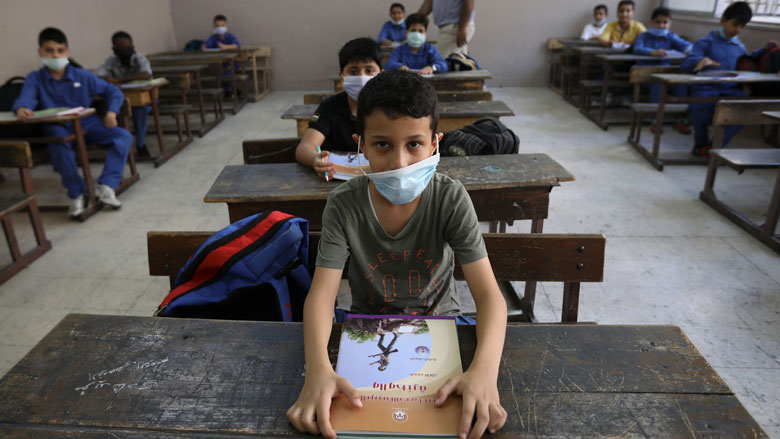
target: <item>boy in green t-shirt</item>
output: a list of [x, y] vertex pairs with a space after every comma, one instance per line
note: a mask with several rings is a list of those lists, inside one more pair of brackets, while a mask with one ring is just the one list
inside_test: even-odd
[[463, 409], [460, 427], [460, 437], [478, 438], [486, 431], [495, 432], [504, 425], [507, 415], [500, 403], [497, 387], [498, 372], [506, 325], [506, 306], [493, 274], [470, 197], [461, 183], [435, 172], [439, 157], [437, 145], [443, 134], [436, 132], [438, 119], [436, 93], [428, 81], [414, 73], [396, 70], [379, 74], [365, 85], [358, 98], [356, 143], [367, 159], [372, 172], [344, 183], [330, 193], [323, 215], [323, 226], [313, 280], [304, 308], [304, 346], [306, 362], [306, 380], [297, 401], [287, 412], [287, 417], [296, 429], [333, 438], [337, 436], [329, 421], [330, 401], [341, 391], [357, 407], [362, 407], [357, 390], [344, 378], [335, 374], [328, 357], [327, 345], [331, 329], [334, 306], [345, 262], [349, 258], [349, 280], [352, 293], [352, 311], [363, 314], [460, 315], [460, 306], [453, 279], [454, 255], [458, 258], [477, 307], [477, 347], [473, 362], [464, 374], [445, 383], [436, 397], [438, 406], [456, 394], [463, 397]]

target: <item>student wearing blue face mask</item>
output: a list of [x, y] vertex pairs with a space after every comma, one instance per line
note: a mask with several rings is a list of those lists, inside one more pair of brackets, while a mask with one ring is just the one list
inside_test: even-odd
[[[743, 1], [734, 3], [724, 10], [720, 23], [719, 29], [711, 31], [707, 36], [695, 42], [692, 49], [681, 65], [682, 71], [695, 73], [710, 70], [735, 70], [740, 57], [748, 53], [738, 37], [739, 34], [752, 17], [752, 11], [749, 5]], [[709, 157], [708, 151], [711, 147], [708, 130], [714, 112], [715, 102], [691, 102], [690, 107], [690, 114], [694, 129], [695, 144], [691, 154], [696, 156]], [[741, 97], [745, 95], [740, 84], [704, 84], [691, 86], [691, 97], [711, 97], [718, 96]], [[723, 141], [724, 147], [742, 126], [729, 126], [725, 129]], [[751, 55], [757, 57], [773, 43], [769, 43], [763, 48], [757, 50]]]
[[228, 31], [227, 18], [223, 15], [219, 14], [213, 18], [213, 31], [210, 37], [203, 43], [202, 48], [203, 50], [208, 49], [233, 50], [240, 48], [240, 43], [235, 35], [229, 32]]
[[[639, 35], [634, 43], [633, 50], [635, 54], [663, 57], [675, 52], [687, 54], [692, 49], [692, 44], [669, 30], [672, 22], [670, 9], [663, 7], [658, 7], [651, 14], [652, 25], [647, 31]], [[684, 134], [691, 134], [690, 124], [687, 118], [683, 117], [675, 123], [675, 129]], [[660, 94], [660, 83], [650, 84], [650, 101], [654, 103], [658, 102]], [[671, 91], [674, 96], [681, 97], [686, 96], [688, 88], [684, 85], [677, 85]], [[639, 61], [637, 65], [671, 65], [670, 60], [660, 60], [658, 61]], [[653, 132], [657, 129], [655, 120], [650, 127]]]
[[430, 82], [412, 73], [392, 69], [369, 80], [359, 97], [356, 141], [368, 161], [371, 172], [342, 183], [330, 193], [322, 217], [322, 230], [314, 274], [304, 307], [304, 351], [307, 368], [305, 381], [297, 400], [285, 414], [297, 430], [336, 439], [336, 434], [329, 421], [330, 401], [340, 393], [344, 394], [359, 413], [362, 406], [358, 392], [348, 380], [335, 374], [328, 357], [327, 345], [333, 323], [334, 307], [345, 263], [349, 259], [349, 280], [352, 296], [351, 312], [375, 315], [439, 315], [460, 316], [460, 305], [453, 276], [454, 260], [457, 256], [477, 308], [477, 347], [475, 357], [463, 374], [444, 383], [436, 396], [436, 406], [441, 406], [448, 399], [461, 394], [463, 401], [459, 436], [475, 438], [501, 430], [508, 415], [501, 405], [497, 385], [507, 317], [506, 305], [493, 274], [472, 202], [461, 182], [435, 172], [439, 158], [438, 143], [444, 134], [436, 130], [438, 121], [436, 92]]
[[390, 46], [394, 44], [400, 44], [406, 40], [405, 7], [399, 3], [393, 3], [390, 8], [390, 20], [384, 23], [381, 30], [377, 41], [383, 46]]
[[411, 14], [406, 20], [406, 41], [407, 42], [394, 49], [385, 65], [385, 69], [389, 69], [412, 70], [424, 75], [439, 72], [446, 72], [448, 68], [447, 64], [435, 46], [425, 42], [428, 23], [428, 18], [420, 14]]
[[593, 11], [593, 22], [586, 24], [580, 37], [583, 40], [587, 40], [598, 39], [605, 29], [608, 21], [608, 10], [607, 6], [603, 4], [598, 4]]

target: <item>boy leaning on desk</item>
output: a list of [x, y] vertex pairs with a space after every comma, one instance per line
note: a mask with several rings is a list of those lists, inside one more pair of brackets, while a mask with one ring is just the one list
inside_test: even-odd
[[506, 305], [494, 277], [471, 200], [460, 182], [435, 172], [439, 157], [438, 144], [444, 133], [436, 133], [438, 118], [436, 93], [429, 81], [414, 73], [391, 69], [368, 81], [358, 97], [356, 147], [366, 156], [371, 172], [343, 183], [330, 192], [322, 217], [322, 230], [313, 280], [304, 307], [304, 346], [307, 377], [298, 399], [286, 414], [295, 429], [332, 438], [337, 436], [329, 421], [331, 399], [343, 392], [356, 408], [362, 407], [357, 391], [349, 381], [337, 375], [331, 366], [327, 350], [334, 314], [334, 307], [345, 263], [349, 258], [349, 282], [352, 294], [352, 313], [374, 315], [452, 315], [462, 322], [470, 320], [460, 315], [460, 305], [453, 278], [454, 260], [456, 254], [477, 307], [477, 348], [473, 362], [465, 373], [446, 382], [436, 396], [437, 407], [456, 394], [463, 397], [463, 409], [459, 429], [461, 438], [477, 439], [486, 431], [495, 432], [504, 426], [507, 415], [499, 400], [497, 381], [506, 325]]

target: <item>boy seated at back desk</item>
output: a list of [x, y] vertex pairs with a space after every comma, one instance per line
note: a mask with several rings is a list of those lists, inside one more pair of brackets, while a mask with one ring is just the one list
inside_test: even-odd
[[394, 49], [385, 65], [385, 69], [392, 69], [411, 70], [416, 71], [421, 74], [432, 74], [438, 72], [447, 72], [448, 66], [435, 46], [425, 42], [428, 23], [428, 18], [420, 14], [412, 14], [406, 18], [406, 43], [402, 44], [398, 47]]
[[633, 20], [635, 7], [633, 0], [623, 0], [618, 3], [618, 21], [609, 23], [599, 37], [599, 44], [604, 47], [627, 48], [631, 46], [635, 41], [638, 35], [647, 30], [642, 23]]
[[[22, 91], [12, 107], [19, 121], [25, 121], [34, 115], [33, 110], [63, 107], [90, 107], [94, 96], [99, 95], [107, 101], [108, 110], [102, 121], [94, 114], [83, 118], [81, 122], [84, 132], [84, 139], [87, 144], [109, 145], [105, 163], [95, 191], [100, 203], [119, 209], [121, 202], [116, 198], [115, 190], [119, 185], [132, 143], [132, 135], [126, 130], [117, 126], [117, 114], [125, 100], [123, 93], [115, 86], [101, 79], [91, 72], [71, 65], [66, 35], [57, 28], [46, 28], [40, 32], [38, 53], [44, 66], [27, 75]], [[48, 152], [56, 170], [61, 174], [62, 182], [71, 200], [68, 213], [72, 217], [79, 217], [87, 209], [86, 185], [79, 173], [72, 141], [48, 144]], [[64, 138], [74, 134], [73, 124], [46, 123], [43, 127], [46, 137]]]
[[[348, 153], [357, 151], [357, 145], [352, 136], [356, 131], [357, 98], [364, 85], [381, 71], [381, 51], [379, 46], [372, 38], [359, 38], [347, 42], [339, 51], [340, 76], [342, 80], [344, 91], [328, 98], [320, 104], [309, 122], [309, 126], [296, 149], [296, 160], [303, 165], [313, 167], [316, 173], [325, 180], [334, 175], [335, 167], [328, 162], [329, 151]], [[318, 153], [317, 147], [322, 148], [322, 155]]]
[[228, 26], [226, 16], [219, 14], [213, 18], [213, 30], [212, 34], [202, 45], [202, 50], [210, 49], [231, 50], [240, 49], [240, 43], [235, 35], [228, 32]]
[[[681, 71], [695, 73], [710, 70], [736, 70], [738, 58], [748, 53], [738, 37], [744, 26], [752, 19], [752, 11], [747, 2], [735, 2], [725, 9], [722, 15], [719, 29], [711, 31], [707, 36], [695, 42], [692, 49], [681, 65]], [[696, 156], [709, 157], [708, 151], [712, 146], [708, 131], [714, 112], [715, 102], [690, 102], [691, 119], [694, 129], [694, 146], [690, 154]], [[691, 97], [713, 97], [717, 96], [740, 97], [745, 96], [740, 83], [697, 84], [691, 87]], [[733, 125], [725, 128], [723, 139], [723, 146], [727, 145], [733, 136], [740, 130], [741, 126]], [[759, 58], [762, 52], [777, 43], [770, 41], [766, 46], [753, 52], [752, 56]]]
[[582, 32], [580, 39], [585, 40], [593, 40], [598, 39], [605, 29], [607, 24], [608, 14], [608, 10], [607, 6], [603, 4], [595, 5], [593, 12], [593, 22], [585, 25]]
[[378, 39], [380, 45], [385, 46], [398, 45], [406, 40], [405, 10], [403, 5], [399, 3], [393, 3], [390, 8], [390, 20], [384, 23], [380, 32]]
[[[119, 31], [111, 37], [114, 55], [109, 56], [101, 66], [95, 71], [96, 75], [109, 82], [114, 83], [128, 82], [138, 80], [147, 80], [152, 78], [152, 72], [150, 64], [145, 56], [135, 51], [132, 38], [127, 32]], [[149, 157], [150, 155], [145, 143], [148, 115], [152, 107], [147, 105], [142, 107], [133, 107], [132, 112], [133, 127], [136, 138], [137, 157]]]

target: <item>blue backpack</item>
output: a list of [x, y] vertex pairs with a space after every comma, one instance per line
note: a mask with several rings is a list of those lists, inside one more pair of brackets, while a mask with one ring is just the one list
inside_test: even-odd
[[192, 317], [237, 320], [302, 321], [303, 304], [311, 283], [311, 278], [308, 267], [308, 221], [275, 210], [251, 216], [236, 222], [216, 233], [200, 245], [178, 274], [173, 288], [158, 308], [155, 315], [167, 317]]

